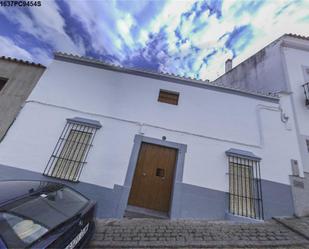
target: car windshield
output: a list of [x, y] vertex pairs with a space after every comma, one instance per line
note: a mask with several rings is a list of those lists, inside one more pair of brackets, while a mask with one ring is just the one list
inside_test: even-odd
[[73, 216], [76, 214], [87, 204], [88, 200], [76, 192], [66, 187], [62, 187], [50, 192], [37, 194], [33, 194], [22, 199], [9, 204], [0, 210], [0, 235], [9, 248], [24, 248], [31, 244], [49, 231]]

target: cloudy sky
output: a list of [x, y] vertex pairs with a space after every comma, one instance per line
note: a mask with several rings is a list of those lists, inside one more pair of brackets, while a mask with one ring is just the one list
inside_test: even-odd
[[47, 66], [50, 62], [54, 51], [59, 51], [92, 57], [127, 67], [134, 67], [177, 74], [182, 76], [213, 80], [223, 73], [225, 60], [232, 57], [235, 65], [247, 58], [284, 33], [294, 33], [309, 36], [309, 0], [212, 0], [200, 1], [182, 0], [176, 1], [154, 0], [42, 0], [42, 7], [0, 7], [0, 54], [42, 63]]

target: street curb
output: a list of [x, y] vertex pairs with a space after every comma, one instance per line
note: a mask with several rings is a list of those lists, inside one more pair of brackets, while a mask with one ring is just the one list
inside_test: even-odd
[[287, 224], [279, 218], [273, 217], [272, 219], [274, 220], [288, 229], [297, 234], [305, 238], [309, 243], [309, 236], [298, 230], [291, 226]]

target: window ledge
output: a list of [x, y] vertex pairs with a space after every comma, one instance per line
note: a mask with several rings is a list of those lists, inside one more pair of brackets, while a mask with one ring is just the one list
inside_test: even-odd
[[225, 152], [227, 156], [233, 156], [245, 159], [256, 161], [260, 161], [262, 159], [251, 152], [250, 151], [246, 151], [232, 148], [230, 149]]
[[96, 120], [93, 120], [79, 117], [75, 117], [73, 118], [69, 118], [67, 119], [68, 123], [78, 124], [79, 125], [83, 125], [91, 127], [98, 129], [100, 129], [102, 126], [100, 122]]
[[264, 221], [265, 220], [256, 219], [248, 217], [237, 215], [227, 212], [226, 211], [225, 218], [226, 220], [235, 221], [235, 222], [248, 223], [263, 223]]

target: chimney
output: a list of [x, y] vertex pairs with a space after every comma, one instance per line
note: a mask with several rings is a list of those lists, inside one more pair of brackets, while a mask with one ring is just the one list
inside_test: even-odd
[[225, 63], [225, 73], [226, 73], [232, 69], [232, 59], [227, 59]]

